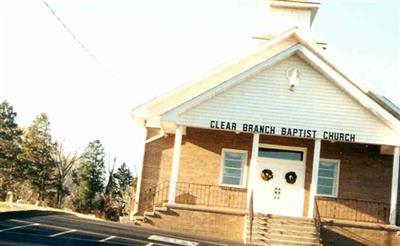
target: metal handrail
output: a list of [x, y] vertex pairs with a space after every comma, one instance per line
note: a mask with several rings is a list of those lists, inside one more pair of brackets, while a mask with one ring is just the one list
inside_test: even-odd
[[361, 199], [351, 198], [347, 198], [331, 197], [317, 196], [316, 198], [319, 200], [326, 200], [349, 201], [361, 202], [370, 203], [382, 204], [389, 205], [389, 203], [380, 201], [373, 200]]
[[194, 183], [184, 182], [177, 182], [176, 187], [176, 197], [175, 202], [179, 204], [199, 205], [203, 206], [214, 207], [219, 207], [239, 209], [246, 209], [246, 204], [247, 190], [244, 188], [228, 187], [216, 185]]
[[320, 206], [320, 216], [324, 218], [337, 219], [362, 222], [384, 223], [388, 223], [389, 216], [390, 212], [390, 205], [386, 202], [349, 198], [338, 198], [318, 197], [318, 202]]
[[321, 229], [321, 220], [318, 204], [317, 197], [315, 197], [314, 200], [314, 213], [313, 218], [314, 216], [314, 222], [317, 229], [318, 234], [320, 235]]
[[[212, 207], [219, 207], [239, 209], [246, 209], [246, 201], [247, 191], [245, 188], [229, 187], [216, 185], [182, 182], [176, 182], [176, 193], [175, 202], [179, 204], [198, 205]], [[157, 206], [162, 206], [167, 200], [170, 182], [168, 180], [152, 186], [143, 193], [142, 198], [142, 210], [150, 210]]]
[[254, 213], [253, 200], [253, 189], [251, 192], [249, 204], [249, 224], [250, 222], [249, 227], [250, 227], [249, 230], [250, 237], [249, 240], [250, 244], [252, 242], [253, 230]]
[[143, 209], [146, 210], [151, 210], [156, 206], [162, 206], [163, 203], [167, 201], [167, 197], [169, 189], [169, 181], [165, 181], [158, 184], [152, 186], [146, 190], [143, 194], [142, 199]]

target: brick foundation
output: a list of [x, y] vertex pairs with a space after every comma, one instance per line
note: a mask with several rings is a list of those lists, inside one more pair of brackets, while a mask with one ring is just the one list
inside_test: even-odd
[[224, 238], [228, 240], [240, 242], [242, 241], [242, 237], [244, 221], [244, 215], [237, 214], [231, 213], [233, 214], [218, 212], [199, 211], [191, 209], [173, 208], [166, 212], [159, 212], [157, 216], [150, 218], [147, 224], [155, 227], [173, 231], [210, 237]]
[[343, 246], [366, 245], [372, 245], [389, 246], [400, 245], [400, 240], [399, 231], [395, 229], [386, 226], [372, 225], [365, 225], [361, 223], [355, 224], [343, 224], [339, 223], [337, 224], [329, 223], [324, 226], [321, 233], [321, 237], [323, 240], [323, 244], [329, 246], [339, 245]]

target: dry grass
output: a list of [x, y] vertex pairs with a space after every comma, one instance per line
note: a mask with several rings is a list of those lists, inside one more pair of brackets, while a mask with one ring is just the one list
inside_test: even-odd
[[10, 205], [6, 203], [0, 202], [0, 212], [7, 211], [8, 211], [12, 208], [11, 207]]
[[44, 208], [29, 204], [20, 204], [12, 203], [12, 204], [4, 202], [0, 202], [0, 212], [18, 211], [29, 210], [31, 210], [46, 209]]

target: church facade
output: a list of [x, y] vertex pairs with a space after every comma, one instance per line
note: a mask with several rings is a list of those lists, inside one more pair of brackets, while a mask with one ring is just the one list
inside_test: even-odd
[[[303, 245], [319, 245], [320, 240], [361, 243], [370, 242], [394, 244], [399, 221], [398, 197], [400, 129], [400, 110], [386, 99], [377, 95], [352, 79], [331, 62], [325, 51], [326, 45], [313, 38], [309, 31], [319, 7], [319, 3], [304, 1], [270, 1], [270, 14], [279, 28], [267, 35], [257, 38], [264, 42], [252, 53], [213, 72], [193, 83], [186, 85], [133, 110], [132, 115], [142, 146], [135, 154], [140, 156], [140, 164], [134, 218], [139, 223], [171, 230], [218, 237], [250, 243], [253, 239], [265, 243], [282, 240]], [[312, 224], [315, 230], [306, 235], [300, 235], [288, 232], [284, 239], [260, 233], [263, 222], [273, 229], [273, 219], [291, 226]]]

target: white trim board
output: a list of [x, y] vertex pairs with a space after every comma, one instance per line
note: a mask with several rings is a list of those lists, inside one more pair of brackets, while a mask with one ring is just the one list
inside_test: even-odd
[[[342, 160], [338, 159], [320, 158], [319, 166], [320, 165], [321, 161], [332, 162], [336, 164], [337, 166], [337, 170], [335, 186], [336, 190], [335, 189], [335, 194], [333, 195], [319, 194], [318, 191], [318, 186], [319, 174], [318, 172], [316, 191], [316, 196], [319, 197], [326, 197], [337, 198], [339, 193], [340, 174], [340, 165], [341, 161]], [[320, 167], [318, 170], [320, 171]]]
[[[238, 149], [222, 148], [220, 158], [221, 156], [220, 165], [219, 185], [220, 186], [225, 187], [242, 188], [246, 188], [248, 185], [247, 177], [248, 167], [248, 151], [246, 150]], [[223, 175], [225, 156], [225, 152], [239, 153], [244, 154], [243, 172], [241, 178], [241, 185], [235, 185], [223, 184]]]

